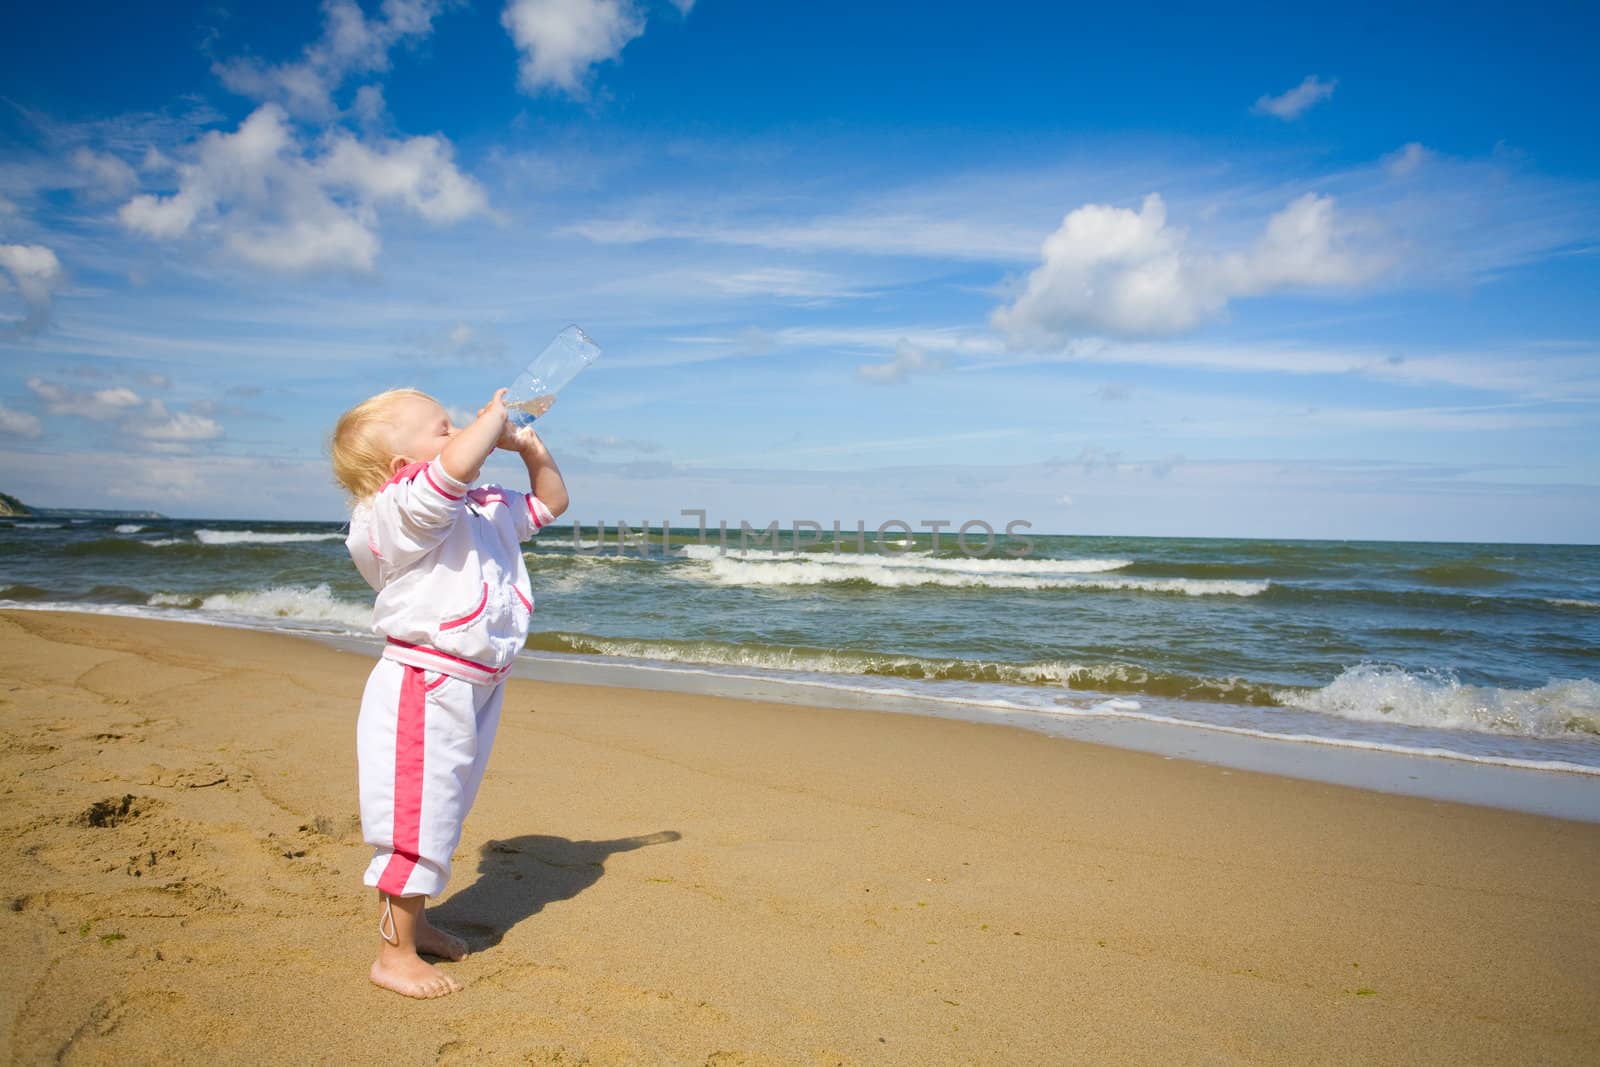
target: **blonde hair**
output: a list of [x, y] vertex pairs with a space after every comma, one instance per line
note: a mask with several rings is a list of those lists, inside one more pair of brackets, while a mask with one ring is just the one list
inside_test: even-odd
[[396, 454], [393, 447], [392, 432], [394, 425], [392, 414], [395, 402], [405, 399], [435, 400], [431, 396], [413, 388], [399, 388], [382, 392], [352, 407], [340, 417], [332, 433], [330, 445], [335, 478], [350, 494], [355, 502], [374, 496], [391, 478], [391, 464]]

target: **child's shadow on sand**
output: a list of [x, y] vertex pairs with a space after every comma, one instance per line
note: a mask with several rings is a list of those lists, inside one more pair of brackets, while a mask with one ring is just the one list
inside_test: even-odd
[[428, 911], [429, 919], [465, 938], [473, 952], [497, 945], [507, 931], [551, 902], [568, 899], [592, 885], [604, 872], [604, 861], [614, 853], [680, 840], [682, 834], [670, 830], [639, 836], [603, 841], [575, 840], [545, 835], [528, 835], [486, 842], [480, 853], [477, 881]]

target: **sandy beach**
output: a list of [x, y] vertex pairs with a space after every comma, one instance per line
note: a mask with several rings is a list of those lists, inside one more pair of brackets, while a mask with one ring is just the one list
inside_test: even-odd
[[1596, 1062], [1600, 1049], [1600, 825], [1311, 783], [1052, 738], [1005, 726], [635, 690], [512, 681], [490, 771], [433, 919], [468, 938], [474, 955], [447, 968], [466, 988], [438, 1002], [409, 1002], [369, 985], [365, 974], [377, 941], [355, 806], [354, 713], [371, 659], [288, 636], [143, 620], [15, 611], [3, 614], [4, 926], [14, 953], [0, 985], [6, 1059], [18, 1063], [257, 1062], [771, 1064], [1170, 1062]]

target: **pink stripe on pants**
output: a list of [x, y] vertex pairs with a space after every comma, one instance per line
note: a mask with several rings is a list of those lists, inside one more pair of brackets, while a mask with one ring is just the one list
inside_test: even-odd
[[365, 840], [375, 849], [363, 882], [395, 896], [437, 895], [448, 881], [452, 854], [480, 785], [498, 723], [504, 684], [477, 685], [383, 658], [369, 676], [357, 726], [361, 818]]

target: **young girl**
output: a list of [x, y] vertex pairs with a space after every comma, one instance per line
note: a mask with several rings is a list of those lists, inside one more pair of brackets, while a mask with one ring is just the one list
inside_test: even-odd
[[[386, 638], [385, 648], [366, 685], [357, 726], [360, 808], [364, 838], [376, 850], [363, 882], [378, 889], [381, 948], [369, 972], [372, 982], [410, 997], [431, 998], [458, 991], [459, 983], [418, 956], [419, 951], [456, 961], [468, 953], [463, 940], [430, 926], [422, 908], [426, 897], [439, 893], [448, 880], [451, 857], [483, 775], [497, 725], [504, 681], [531, 623], [533, 596], [520, 545], [569, 507], [565, 483], [550, 453], [534, 431], [510, 425], [502, 388], [465, 428], [456, 428], [436, 399], [404, 388], [376, 395], [342, 415], [332, 436], [335, 476], [355, 499], [347, 546], [360, 573], [377, 592], [373, 628]], [[497, 486], [469, 487], [495, 448], [518, 452], [527, 467], [531, 492], [525, 494]]]

